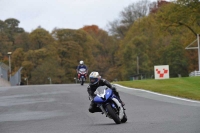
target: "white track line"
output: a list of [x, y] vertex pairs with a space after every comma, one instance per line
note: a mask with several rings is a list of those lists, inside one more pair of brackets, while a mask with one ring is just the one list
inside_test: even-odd
[[177, 97], [173, 96], [166, 95], [154, 92], [146, 90], [139, 89], [127, 87], [117, 84], [115, 84], [115, 85], [123, 88], [132, 90], [145, 92], [157, 95], [171, 98], [181, 100], [195, 103], [199, 103], [200, 105], [200, 101], [193, 100], [182, 98]]

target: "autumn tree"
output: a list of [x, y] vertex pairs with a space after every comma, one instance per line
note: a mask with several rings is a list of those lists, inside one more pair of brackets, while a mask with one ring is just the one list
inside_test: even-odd
[[164, 48], [166, 49], [159, 51], [162, 52], [161, 59], [160, 59], [162, 64], [164, 64], [169, 65], [170, 69], [170, 76], [173, 77], [177, 77], [179, 74], [183, 76], [188, 76], [188, 59], [185, 55], [186, 52], [183, 45], [182, 45], [180, 36], [173, 36], [170, 43]]
[[8, 52], [8, 47], [7, 43], [8, 39], [6, 32], [7, 27], [4, 21], [0, 20], [0, 51], [2, 54], [6, 54], [7, 50]]
[[162, 7], [156, 15], [157, 16], [157, 20], [161, 22], [163, 26], [163, 27], [168, 28], [174, 26], [172, 27], [176, 27], [181, 26], [186, 28], [196, 36], [200, 31], [200, 10], [199, 5], [200, 7], [200, 2], [197, 0], [178, 0], [173, 3], [166, 4], [166, 5]]
[[35, 29], [35, 30], [31, 32], [29, 36], [31, 45], [30, 48], [35, 50], [36, 49], [40, 49], [52, 43], [53, 42], [54, 42], [53, 38], [52, 37], [47, 30], [46, 30], [42, 28], [39, 28]]
[[52, 32], [52, 35], [57, 42], [59, 46], [58, 50], [58, 54], [61, 60], [61, 65], [65, 70], [65, 74], [66, 82], [70, 82], [74, 81], [74, 77], [76, 77], [76, 68], [80, 60], [84, 60], [85, 64], [89, 67], [89, 70], [94, 67], [92, 66], [93, 62], [95, 62], [92, 52], [92, 48], [91, 48], [94, 42], [92, 37], [86, 32], [82, 30], [61, 29], [57, 29]]
[[14, 36], [16, 33], [20, 33], [24, 32], [24, 29], [19, 27], [18, 28], [20, 21], [14, 18], [10, 18], [8, 19], [7, 19], [4, 21], [6, 25], [6, 31], [9, 39], [12, 43], [12, 45], [16, 43], [15, 42]]
[[[31, 73], [34, 67], [34, 64], [30, 61], [25, 60], [25, 61], [22, 62], [22, 66], [23, 68], [21, 72], [22, 76], [21, 76], [24, 80], [24, 78], [28, 78], [29, 81], [31, 77]], [[31, 82], [34, 83], [34, 81]]]
[[55, 84], [65, 83], [67, 82], [62, 81], [64, 77], [64, 69], [62, 69], [60, 65], [58, 64], [60, 64], [57, 59], [53, 57], [49, 58], [50, 57], [46, 58], [45, 59], [45, 60], [32, 71], [31, 72], [31, 82], [34, 84], [49, 84], [49, 79], [47, 78], [51, 78], [52, 83]]
[[93, 50], [93, 55], [94, 57], [97, 61], [95, 65], [95, 70], [99, 72], [101, 75], [105, 77], [109, 80], [113, 81], [115, 78], [112, 77], [116, 77], [115, 67], [115, 54], [118, 47], [118, 42], [113, 38], [115, 37], [109, 36], [107, 32], [99, 28], [98, 26], [94, 25], [87, 26], [84, 26], [83, 29], [84, 30], [87, 32], [94, 38], [95, 42], [91, 46]]
[[[179, 29], [181, 28], [182, 31], [184, 30], [184, 32], [179, 32], [182, 36], [185, 36], [185, 38], [182, 38], [186, 41], [184, 42], [183, 43], [184, 47], [188, 46], [194, 40], [195, 40], [200, 31], [200, 10], [199, 5], [200, 7], [200, 2], [197, 0], [178, 0], [172, 3], [168, 4], [167, 4], [161, 8], [159, 10], [156, 14], [156, 20], [160, 22], [162, 26], [161, 28], [166, 31], [175, 31], [170, 29], [176, 28]], [[197, 70], [198, 66], [197, 59], [198, 57], [197, 50], [187, 50], [187, 54], [190, 59], [188, 61], [190, 65], [188, 69], [190, 69], [190, 71]], [[174, 32], [171, 32], [171, 34], [174, 34]], [[187, 39], [187, 40], [185, 39], [186, 37]]]
[[25, 32], [22, 33], [15, 36], [15, 44], [14, 48], [16, 49], [19, 48], [23, 48], [23, 49], [25, 52], [31, 49], [32, 47], [31, 46], [31, 42], [29, 37], [29, 33]]
[[24, 52], [22, 48], [19, 48], [15, 50], [12, 54], [12, 62], [13, 66], [12, 64], [14, 72], [18, 71], [18, 70], [22, 65], [23, 60], [24, 62]]

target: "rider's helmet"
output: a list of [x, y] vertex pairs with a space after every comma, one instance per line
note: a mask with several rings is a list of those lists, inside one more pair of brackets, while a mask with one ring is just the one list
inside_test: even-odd
[[83, 65], [84, 63], [85, 62], [81, 60], [79, 63], [81, 64], [79, 65]]
[[90, 85], [96, 85], [99, 81], [101, 77], [98, 72], [93, 71], [93, 72], [90, 73], [89, 77]]

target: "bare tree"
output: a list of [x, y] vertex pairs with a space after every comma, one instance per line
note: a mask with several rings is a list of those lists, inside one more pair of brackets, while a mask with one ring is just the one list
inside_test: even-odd
[[125, 35], [125, 31], [127, 30], [126, 27], [121, 24], [120, 20], [116, 20], [118, 19], [114, 20], [113, 22], [109, 22], [109, 33], [112, 35], [117, 37], [118, 38], [123, 38]]
[[123, 38], [130, 27], [135, 21], [143, 17], [148, 15], [149, 11], [150, 2], [148, 0], [144, 0], [142, 1], [138, 1], [140, 2], [130, 4], [128, 7], [124, 8], [124, 10], [120, 12], [120, 19], [117, 19], [111, 22], [109, 22], [108, 27], [109, 27], [108, 29], [110, 34], [120, 38]]
[[123, 23], [125, 25], [129, 26], [133, 24], [134, 22], [135, 21], [143, 17], [148, 15], [149, 11], [149, 4], [150, 4], [148, 0], [142, 0], [144, 1], [140, 1], [136, 3], [132, 3], [132, 4], [125, 8], [124, 9], [120, 14], [121, 19], [121, 23]]

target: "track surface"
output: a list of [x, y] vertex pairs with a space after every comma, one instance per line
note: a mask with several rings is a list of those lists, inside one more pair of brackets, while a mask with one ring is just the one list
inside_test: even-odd
[[113, 120], [110, 119], [99, 113], [94, 113], [92, 114], [87, 111], [90, 103], [88, 99], [88, 95], [86, 90], [87, 84], [83, 86], [76, 84], [65, 84], [63, 85], [52, 85], [30, 86], [4, 87], [0, 87], [0, 133], [200, 133], [200, 103], [198, 102], [187, 101], [159, 95], [152, 94], [147, 92], [130, 89], [125, 89], [118, 86], [119, 91], [122, 99], [126, 104], [125, 106], [128, 119], [127, 123], [116, 125]]

